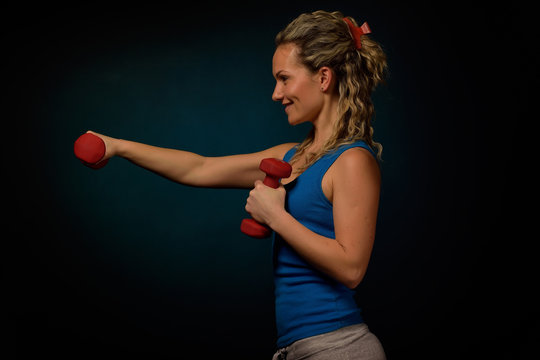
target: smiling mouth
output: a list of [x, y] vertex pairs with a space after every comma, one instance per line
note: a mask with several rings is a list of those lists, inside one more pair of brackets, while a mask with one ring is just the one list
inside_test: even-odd
[[285, 111], [287, 111], [287, 110], [293, 103], [292, 102], [290, 103], [283, 104], [285, 108]]

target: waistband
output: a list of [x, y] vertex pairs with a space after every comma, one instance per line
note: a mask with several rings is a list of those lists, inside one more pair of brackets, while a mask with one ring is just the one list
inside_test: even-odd
[[354, 341], [354, 340], [362, 337], [370, 331], [368, 327], [365, 323], [361, 323], [348, 326], [326, 333], [305, 338], [297, 341], [285, 347], [278, 349], [274, 355], [272, 360], [287, 360], [288, 353], [295, 352], [302, 352], [306, 349], [316, 347], [327, 348], [331, 348], [337, 345]]

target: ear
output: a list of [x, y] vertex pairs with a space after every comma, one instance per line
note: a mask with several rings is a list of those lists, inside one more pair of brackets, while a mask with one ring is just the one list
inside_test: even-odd
[[321, 91], [326, 92], [332, 85], [334, 81], [334, 73], [332, 69], [326, 66], [325, 66], [323, 67], [322, 67], [318, 70], [319, 80]]

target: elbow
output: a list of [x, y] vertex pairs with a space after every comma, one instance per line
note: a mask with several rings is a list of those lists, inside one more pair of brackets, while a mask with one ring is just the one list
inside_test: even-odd
[[348, 288], [352, 290], [353, 290], [359, 286], [363, 279], [365, 274], [365, 269], [355, 268], [357, 269], [352, 269], [348, 271], [345, 277], [342, 281], [343, 284]]

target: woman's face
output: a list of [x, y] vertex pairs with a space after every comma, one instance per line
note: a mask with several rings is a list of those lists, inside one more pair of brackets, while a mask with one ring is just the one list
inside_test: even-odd
[[296, 125], [308, 121], [314, 121], [318, 116], [321, 111], [323, 104], [323, 95], [317, 73], [313, 74], [303, 65], [299, 61], [296, 54], [297, 50], [297, 46], [293, 44], [285, 44], [277, 47], [273, 59], [273, 73], [276, 80], [276, 85], [272, 96], [272, 100], [281, 102], [285, 107], [285, 111], [288, 117], [288, 122], [292, 125]]

